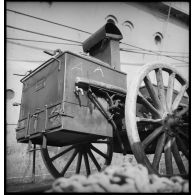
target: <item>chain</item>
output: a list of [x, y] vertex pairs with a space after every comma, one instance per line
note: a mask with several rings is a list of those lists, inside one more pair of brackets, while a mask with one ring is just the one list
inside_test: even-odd
[[75, 175], [69, 178], [59, 178], [54, 181], [51, 189], [45, 192], [105, 192], [103, 193], [112, 192], [175, 192], [173, 193], [189, 192], [189, 182], [183, 179], [179, 176], [174, 176], [169, 179], [165, 177], [160, 177], [154, 174], [149, 174], [147, 169], [143, 165], [139, 164], [137, 165], [133, 165], [129, 163], [125, 163], [120, 166], [108, 166], [104, 171], [97, 173], [92, 174], [87, 177], [83, 175]]

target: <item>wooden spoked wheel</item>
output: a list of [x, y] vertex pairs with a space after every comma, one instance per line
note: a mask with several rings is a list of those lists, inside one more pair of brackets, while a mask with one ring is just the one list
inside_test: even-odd
[[113, 146], [112, 139], [113, 138], [107, 138], [103, 139], [100, 139], [90, 142], [81, 143], [62, 147], [58, 147], [48, 146], [45, 148], [41, 148], [41, 152], [43, 160], [47, 168], [54, 178], [62, 177], [66, 177], [69, 171], [69, 176], [72, 174], [80, 174], [89, 175], [91, 172], [96, 171], [101, 171], [102, 167], [109, 165], [111, 163], [113, 151], [112, 144]]
[[125, 118], [127, 133], [131, 148], [138, 163], [145, 165], [148, 169], [150, 173], [155, 173], [161, 176], [165, 176], [182, 175], [186, 177], [188, 175], [189, 157], [189, 115], [188, 111], [189, 99], [189, 91], [187, 82], [177, 71], [177, 70], [169, 65], [161, 63], [154, 63], [152, 64], [147, 64], [141, 68], [141, 70], [134, 80], [130, 83], [127, 93], [125, 107]]

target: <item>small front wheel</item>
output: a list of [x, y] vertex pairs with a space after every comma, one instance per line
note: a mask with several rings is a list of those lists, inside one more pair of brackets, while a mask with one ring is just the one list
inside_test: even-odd
[[81, 143], [62, 147], [48, 146], [45, 147], [47, 148], [41, 148], [41, 152], [43, 160], [47, 168], [54, 178], [63, 177], [67, 176], [68, 171], [70, 173], [80, 174], [81, 169], [82, 170], [82, 174], [87, 175], [89, 175], [92, 171], [96, 170], [101, 171], [102, 167], [111, 163], [113, 151], [113, 145], [112, 138], [106, 138], [104, 139], [99, 139], [89, 142]]

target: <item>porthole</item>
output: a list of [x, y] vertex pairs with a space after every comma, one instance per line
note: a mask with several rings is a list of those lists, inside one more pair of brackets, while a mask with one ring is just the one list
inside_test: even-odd
[[10, 100], [14, 98], [15, 94], [14, 90], [10, 89], [7, 89], [6, 92], [6, 96], [8, 100]]
[[156, 32], [154, 35], [154, 40], [156, 45], [157, 45], [161, 44], [163, 37], [163, 36], [160, 32]]
[[127, 20], [128, 21], [126, 21], [121, 24], [131, 30], [135, 27], [134, 26], [133, 23]]
[[113, 15], [109, 15], [104, 19], [108, 22], [106, 23], [112, 23], [116, 25], [118, 22], [117, 18]]
[[116, 24], [115, 23], [113, 19], [108, 19], [107, 22], [108, 23]]

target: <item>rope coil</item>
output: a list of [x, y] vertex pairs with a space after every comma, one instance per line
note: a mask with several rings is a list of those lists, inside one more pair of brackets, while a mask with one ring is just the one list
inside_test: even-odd
[[130, 163], [126, 163], [119, 166], [111, 166], [107, 167], [104, 171], [98, 173], [92, 174], [87, 177], [83, 175], [75, 175], [69, 178], [60, 178], [56, 179], [52, 185], [52, 188], [45, 192], [106, 192], [104, 193], [111, 192], [175, 192], [173, 193], [189, 192], [189, 182], [183, 179], [179, 176], [174, 176], [169, 179], [164, 177], [159, 177], [154, 174], [149, 174], [147, 169], [141, 164], [135, 165], [131, 165]]

